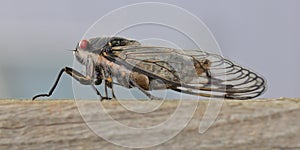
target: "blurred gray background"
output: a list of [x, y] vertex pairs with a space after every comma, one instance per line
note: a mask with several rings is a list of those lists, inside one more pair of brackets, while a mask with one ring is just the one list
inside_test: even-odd
[[[143, 1], [137, 0], [127, 0], [103, 1], [99, 0], [89, 1], [76, 1], [72, 0], [52, 1], [27, 0], [25, 1], [9, 0], [1, 1], [0, 10], [0, 16], [1, 20], [0, 31], [0, 98], [30, 98], [35, 94], [43, 92], [48, 92], [59, 70], [64, 66], [72, 66], [73, 60], [73, 54], [65, 49], [73, 49], [76, 45], [78, 41], [92, 24], [101, 17], [112, 10], [122, 6]], [[157, 1], [173, 4], [183, 8], [194, 14], [198, 17], [207, 25], [214, 35], [222, 50], [223, 55], [233, 60], [258, 72], [266, 78], [268, 82], [268, 90], [262, 97], [272, 98], [285, 97], [299, 97], [300, 69], [299, 70], [300, 60], [300, 28], [300, 0], [202, 0], [196, 1], [168, 0], [166, 1]], [[64, 75], [59, 85], [52, 98], [73, 98], [71, 79]]]

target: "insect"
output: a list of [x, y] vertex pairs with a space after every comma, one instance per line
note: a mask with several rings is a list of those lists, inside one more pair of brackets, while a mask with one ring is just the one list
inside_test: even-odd
[[[238, 65], [227, 59], [219, 55], [199, 50], [181, 50], [172, 48], [152, 46], [145, 46], [137, 41], [119, 37], [98, 37], [80, 41], [73, 52], [76, 58], [86, 68], [85, 75], [69, 67], [65, 67], [60, 71], [54, 84], [48, 94], [40, 94], [33, 97], [33, 100], [42, 96], [50, 97], [55, 89], [63, 73], [65, 72], [83, 85], [90, 85], [96, 94], [100, 96], [101, 100], [106, 99], [116, 98], [113, 88], [114, 85], [119, 85], [128, 88], [137, 88], [151, 99], [157, 98], [150, 93], [151, 90], [156, 90], [167, 89], [198, 96], [218, 98], [237, 99], [241, 100], [254, 98], [262, 94], [266, 88], [266, 83], [264, 79], [256, 73]], [[96, 86], [101, 84], [104, 80], [105, 97], [101, 95]], [[111, 97], [108, 96], [107, 88], [111, 88]]]

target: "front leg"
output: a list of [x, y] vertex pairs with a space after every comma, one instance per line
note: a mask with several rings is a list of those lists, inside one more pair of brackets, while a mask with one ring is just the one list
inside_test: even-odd
[[55, 89], [61, 77], [64, 72], [71, 76], [76, 80], [79, 82], [84, 85], [91, 85], [92, 87], [101, 98], [102, 99], [106, 98], [101, 96], [103, 95], [100, 94], [100, 93], [92, 83], [92, 80], [89, 78], [83, 75], [77, 71], [69, 67], [64, 67], [66, 68], [61, 69], [61, 71], [60, 71], [54, 84], [50, 90], [48, 94], [40, 94], [33, 97], [32, 100], [34, 100], [39, 97], [50, 97]]
[[[86, 62], [85, 67], [86, 65], [86, 78], [90, 79], [94, 79], [95, 77], [94, 78], [95, 74], [95, 70], [100, 69], [96, 67], [98, 66], [95, 66], [94, 62], [92, 58], [92, 56], [88, 56]], [[108, 98], [107, 92], [106, 91], [106, 96], [104, 97], [100, 96], [101, 100], [101, 101], [105, 99], [109, 100], [112, 98]], [[101, 94], [100, 93], [97, 89], [93, 84], [91, 84], [93, 89], [96, 91], [97, 95]], [[102, 79], [102, 76], [98, 76], [100, 75], [98, 71], [98, 75], [96, 81], [98, 81]]]

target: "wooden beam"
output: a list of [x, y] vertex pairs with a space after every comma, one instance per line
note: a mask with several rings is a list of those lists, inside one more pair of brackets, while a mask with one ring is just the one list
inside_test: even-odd
[[[64, 100], [40, 100], [36, 101], [24, 100], [6, 100], [0, 100], [0, 149], [62, 149], [66, 148], [73, 149], [127, 149], [124, 147], [115, 145], [105, 140], [89, 127], [86, 122], [108, 122], [107, 118], [99, 118], [99, 111], [93, 111], [94, 108], [103, 109], [115, 120], [122, 124], [132, 127], [139, 128], [152, 127], [167, 120], [178, 108], [180, 101], [173, 100], [171, 101], [142, 101], [124, 100], [119, 102], [114, 100], [101, 102], [89, 100], [84, 101]], [[277, 99], [263, 99], [242, 101], [234, 100], [225, 100], [223, 104], [216, 120], [204, 133], [199, 134], [199, 123], [206, 111], [210, 101], [205, 100], [199, 101], [197, 109], [185, 129], [166, 142], [147, 149], [257, 149], [300, 149], [300, 99], [282, 98]], [[126, 130], [120, 131], [115, 129], [108, 124], [108, 126], [99, 127], [100, 131], [120, 141], [120, 143], [131, 143], [136, 136], [142, 138], [147, 135], [135, 135]], [[172, 127], [153, 134], [157, 137], [162, 137], [176, 129]], [[182, 107], [186, 110], [195, 108], [195, 101], [184, 101]], [[183, 110], [177, 121], [185, 120], [188, 117]], [[136, 113], [143, 111], [149, 111], [153, 109], [156, 110], [150, 113]], [[132, 107], [133, 111], [128, 111], [124, 106]], [[209, 120], [203, 119], [202, 123]]]

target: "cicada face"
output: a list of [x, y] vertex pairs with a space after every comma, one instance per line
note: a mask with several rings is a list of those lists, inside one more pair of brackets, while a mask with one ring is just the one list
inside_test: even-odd
[[109, 39], [110, 38], [94, 38], [90, 39], [84, 39], [80, 41], [79, 42], [76, 47], [74, 51], [74, 55], [75, 55], [77, 60], [81, 63], [85, 65], [86, 63], [87, 58], [92, 56], [93, 57], [97, 57], [97, 55], [99, 55], [103, 47], [108, 43]]

